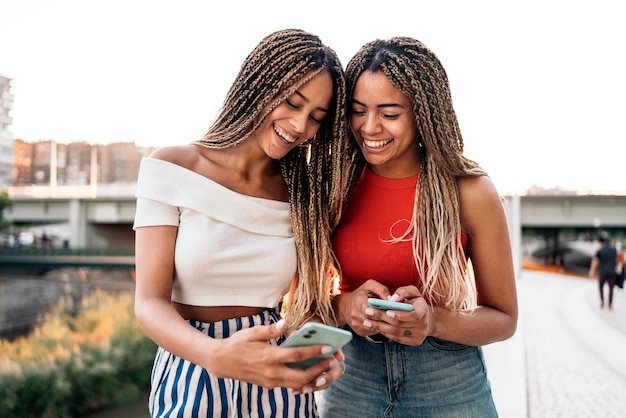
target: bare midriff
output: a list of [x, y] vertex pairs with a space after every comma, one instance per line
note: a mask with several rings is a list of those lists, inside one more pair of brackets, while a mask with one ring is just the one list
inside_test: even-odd
[[171, 302], [179, 314], [184, 318], [188, 320], [194, 320], [208, 323], [221, 321], [227, 319], [256, 315], [267, 309], [263, 307], [228, 306], [197, 306], [181, 304], [176, 302]]

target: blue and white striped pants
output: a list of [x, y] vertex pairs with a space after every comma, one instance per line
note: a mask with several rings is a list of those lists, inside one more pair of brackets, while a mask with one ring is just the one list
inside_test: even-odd
[[[195, 364], [180, 358], [159, 347], [156, 356], [152, 372], [149, 408], [151, 417], [221, 417], [225, 418], [246, 417], [289, 417], [298, 418], [318, 416], [313, 393], [296, 395], [286, 388], [268, 389], [242, 381], [212, 376], [208, 371]], [[214, 338], [227, 338], [239, 330], [258, 325], [266, 325], [277, 321], [279, 317], [275, 309], [269, 309], [258, 315], [224, 320], [220, 322], [208, 323], [191, 320], [190, 325]], [[280, 345], [283, 340], [282, 336], [280, 340], [271, 340], [269, 344]]]

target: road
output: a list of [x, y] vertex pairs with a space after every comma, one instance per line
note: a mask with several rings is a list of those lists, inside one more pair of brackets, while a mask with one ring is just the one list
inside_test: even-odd
[[502, 418], [585, 417], [626, 417], [626, 292], [616, 288], [612, 310], [600, 309], [597, 285], [595, 280], [560, 274], [523, 270], [518, 279], [520, 314], [518, 331], [514, 337], [504, 342], [489, 345], [484, 348], [488, 370], [497, 407]]

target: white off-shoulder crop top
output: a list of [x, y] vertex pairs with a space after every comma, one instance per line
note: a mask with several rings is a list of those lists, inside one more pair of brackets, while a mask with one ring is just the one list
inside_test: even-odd
[[290, 216], [289, 203], [248, 196], [233, 191], [199, 174], [176, 164], [153, 158], [142, 158], [136, 190], [137, 204], [133, 229], [150, 226], [170, 225], [178, 227], [175, 251], [175, 268], [172, 295], [172, 300], [180, 303], [199, 306], [239, 306], [276, 307], [283, 296], [288, 290], [296, 271], [296, 252]]

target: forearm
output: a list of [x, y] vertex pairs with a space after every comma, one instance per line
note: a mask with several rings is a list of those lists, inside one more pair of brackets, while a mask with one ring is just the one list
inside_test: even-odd
[[210, 368], [211, 356], [215, 351], [210, 347], [217, 342], [194, 328], [183, 318], [176, 311], [168, 301], [156, 299], [148, 299], [136, 304], [135, 312], [138, 323], [144, 334], [158, 345], [173, 354], [206, 368]]
[[439, 307], [434, 307], [434, 327], [430, 335], [434, 337], [449, 341], [453, 341], [462, 344], [473, 346], [480, 346], [504, 340], [510, 338], [515, 332], [517, 325], [517, 314], [511, 314], [486, 306], [480, 306], [472, 312], [458, 312]]

